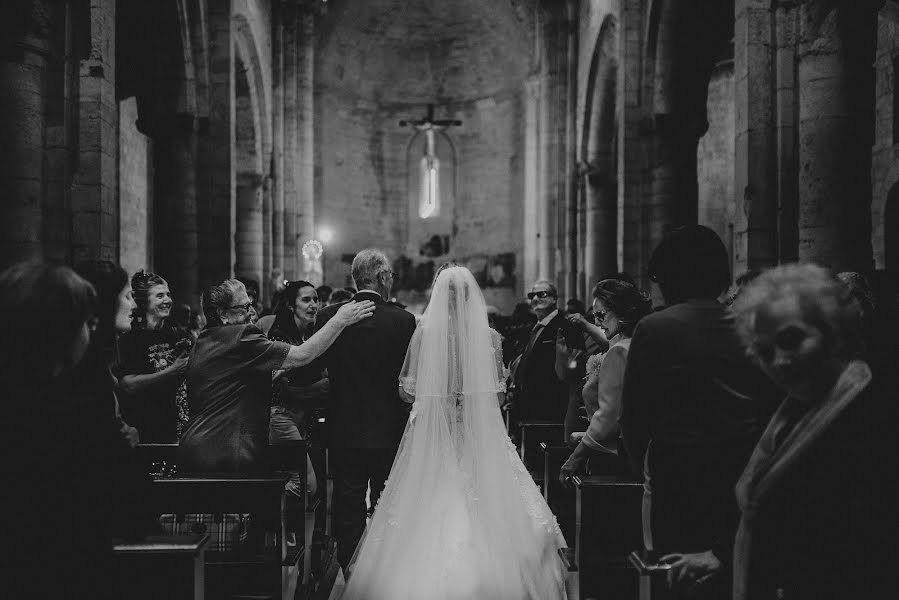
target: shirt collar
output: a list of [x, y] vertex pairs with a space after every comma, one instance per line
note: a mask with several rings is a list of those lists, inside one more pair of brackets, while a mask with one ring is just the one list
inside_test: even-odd
[[542, 326], [540, 327], [545, 327], [558, 315], [559, 311], [558, 309], [555, 309], [545, 317], [541, 320], [536, 324]]
[[[383, 301], [383, 298], [377, 291], [373, 290], [364, 289], [356, 292], [353, 298], [356, 299], [362, 294], [370, 295], [373, 297], [370, 299], [377, 301]], [[369, 299], [368, 298], [364, 297], [359, 300]]]

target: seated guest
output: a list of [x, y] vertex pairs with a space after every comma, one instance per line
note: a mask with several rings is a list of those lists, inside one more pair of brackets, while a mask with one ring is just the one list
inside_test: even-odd
[[[746, 356], [733, 325], [733, 319], [718, 299], [730, 283], [728, 254], [718, 235], [706, 227], [692, 224], [669, 232], [652, 253], [649, 264], [650, 279], [658, 284], [667, 307], [644, 317], [635, 329], [628, 353], [622, 395], [621, 433], [634, 473], [645, 473], [644, 538], [647, 547], [660, 554], [704, 552], [713, 548], [716, 559], [711, 564], [719, 574], [705, 584], [720, 591], [730, 587], [720, 561], [727, 562], [739, 513], [733, 495], [734, 485], [781, 395], [759, 369]], [[675, 594], [691, 592], [680, 588]]]
[[330, 346], [344, 327], [372, 315], [374, 305], [371, 301], [345, 303], [329, 322], [301, 345], [293, 346], [283, 342], [268, 340], [251, 321], [256, 311], [243, 285], [237, 280], [230, 279], [206, 289], [202, 297], [202, 306], [208, 324], [200, 335], [191, 356], [187, 377], [190, 405], [190, 421], [179, 442], [178, 455], [179, 469], [186, 472], [228, 472], [261, 470], [265, 468], [263, 455], [268, 444], [272, 381], [286, 371], [309, 364]]
[[[282, 441], [300, 441], [304, 439], [306, 430], [305, 415], [307, 411], [325, 403], [329, 390], [329, 383], [319, 362], [314, 362], [309, 365], [288, 371], [274, 385], [270, 427], [270, 443], [274, 445]], [[272, 340], [285, 342], [295, 346], [301, 345], [311, 333], [319, 306], [317, 291], [311, 283], [304, 281], [289, 282], [283, 294], [288, 307], [278, 314], [268, 336]], [[310, 494], [314, 494], [316, 486], [315, 472], [307, 455], [307, 489]], [[301, 497], [303, 491], [299, 484], [299, 474], [295, 472], [287, 486], [287, 490]]]
[[[69, 268], [32, 262], [15, 264], [0, 275], [0, 304], [6, 313], [17, 315], [5, 325], [8, 342], [0, 346], [0, 386], [12, 401], [7, 403], [0, 433], [5, 461], [4, 516], [0, 522], [4, 538], [2, 560], [4, 571], [3, 590], [10, 598], [118, 598], [120, 590], [114, 590], [113, 531], [135, 533], [134, 528], [121, 529], [124, 504], [137, 498], [129, 485], [136, 480], [123, 470], [123, 454], [133, 452], [116, 412], [112, 378], [106, 360], [118, 325], [128, 321], [131, 304], [126, 290], [104, 289], [99, 299], [93, 286]], [[48, 547], [66, 558], [53, 562], [51, 577], [47, 575]], [[124, 273], [120, 283], [128, 285]]]
[[125, 419], [140, 430], [142, 441], [146, 443], [168, 443], [176, 441], [187, 421], [187, 402], [184, 382], [187, 366], [187, 355], [194, 341], [189, 331], [176, 327], [171, 315], [173, 303], [168, 284], [160, 275], [139, 271], [130, 279], [136, 305], [131, 331], [123, 335], [119, 342], [120, 363], [117, 370], [121, 395], [122, 408]]
[[741, 293], [734, 306], [738, 331], [750, 355], [787, 396], [768, 425], [737, 485], [737, 499], [742, 513], [734, 551], [735, 600], [771, 598], [828, 599], [899, 597], [893, 570], [897, 557], [896, 542], [897, 472], [891, 465], [895, 455], [895, 398], [883, 396], [872, 377], [871, 370], [863, 360], [858, 305], [849, 290], [818, 265], [784, 265], [763, 273]]
[[568, 484], [573, 476], [583, 472], [586, 461], [591, 454], [601, 452], [618, 453], [620, 429], [619, 422], [622, 409], [621, 394], [631, 336], [639, 321], [650, 312], [649, 300], [633, 285], [616, 279], [609, 279], [598, 282], [593, 291], [593, 313], [595, 321], [609, 340], [609, 350], [588, 363], [592, 365], [583, 390], [584, 405], [591, 418], [589, 427], [570, 457], [561, 468], [560, 479], [563, 484]]

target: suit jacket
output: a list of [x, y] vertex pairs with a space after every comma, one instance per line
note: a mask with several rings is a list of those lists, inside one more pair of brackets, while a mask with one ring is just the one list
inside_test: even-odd
[[[396, 448], [402, 436], [408, 413], [407, 406], [400, 398], [398, 392], [399, 377], [416, 324], [414, 316], [407, 311], [385, 301], [375, 292], [364, 290], [355, 295], [354, 300], [371, 300], [375, 302], [375, 311], [371, 317], [346, 328], [322, 357], [331, 381], [329, 420], [330, 448]], [[323, 326], [336, 312], [340, 305], [332, 305], [320, 310], [317, 319], [317, 327]]]
[[556, 368], [556, 340], [559, 329], [564, 319], [563, 312], [560, 312], [540, 331], [531, 349], [523, 354], [517, 371], [520, 390], [517, 411], [520, 418], [526, 421], [551, 421], [557, 423], [564, 423], [568, 400], [568, 384], [557, 377]]

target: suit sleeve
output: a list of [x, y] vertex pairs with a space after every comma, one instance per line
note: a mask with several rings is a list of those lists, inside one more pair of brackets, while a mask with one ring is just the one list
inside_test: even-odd
[[651, 381], [654, 374], [654, 354], [651, 330], [646, 323], [640, 323], [635, 330], [627, 357], [622, 389], [621, 416], [622, 436], [634, 474], [642, 475], [644, 458], [649, 442], [649, 423], [653, 399]]
[[622, 401], [622, 391], [627, 360], [627, 351], [624, 347], [619, 345], [611, 348], [606, 354], [601, 365], [597, 382], [598, 390], [597, 398], [598, 408], [592, 416], [590, 424], [583, 440], [588, 447], [595, 450], [602, 450], [602, 442], [614, 434], [617, 430], [621, 414]]

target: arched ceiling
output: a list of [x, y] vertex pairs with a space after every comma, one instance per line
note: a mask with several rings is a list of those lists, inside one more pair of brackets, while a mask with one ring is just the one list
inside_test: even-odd
[[317, 84], [331, 90], [370, 99], [380, 104], [395, 103], [424, 104], [430, 102], [441, 103], [477, 99], [520, 87], [527, 74], [532, 54], [532, 27], [528, 24], [529, 14], [518, 2], [507, 0], [331, 0], [317, 30]]

